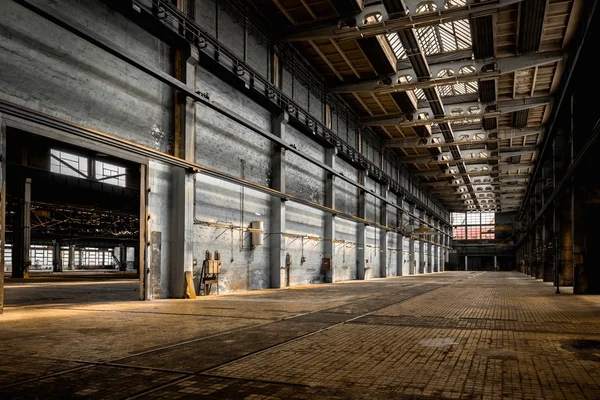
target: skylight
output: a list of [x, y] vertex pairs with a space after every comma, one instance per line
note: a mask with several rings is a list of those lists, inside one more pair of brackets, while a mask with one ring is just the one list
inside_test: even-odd
[[[431, 26], [416, 28], [417, 37], [425, 55], [451, 52], [466, 49], [470, 49], [472, 45], [470, 26], [466, 18], [461, 20], [453, 21]], [[417, 14], [437, 11], [437, 5], [432, 1], [427, 1], [419, 4], [415, 11]], [[464, 5], [461, 1], [450, 1], [445, 3], [445, 8], [447, 8]]]

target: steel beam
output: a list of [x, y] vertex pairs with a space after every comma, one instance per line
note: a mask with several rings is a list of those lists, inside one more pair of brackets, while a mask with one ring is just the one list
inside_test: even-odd
[[[399, 69], [395, 74], [384, 77], [372, 78], [333, 86], [330, 92], [337, 93], [367, 92], [382, 93], [399, 92], [442, 85], [450, 85], [460, 82], [469, 82], [481, 79], [498, 79], [501, 75], [515, 72], [515, 71], [537, 67], [555, 63], [563, 60], [564, 54], [561, 50], [539, 53], [484, 60], [469, 60], [437, 63], [430, 65], [430, 76], [432, 80], [420, 82], [413, 68], [407, 68]], [[437, 78], [440, 72], [449, 69], [453, 71], [454, 76], [443, 78]], [[473, 67], [475, 72], [469, 74], [459, 74], [459, 70], [463, 67]], [[491, 64], [495, 66], [493, 70], [484, 72], [483, 68]], [[400, 77], [404, 81], [408, 80], [408, 83], [400, 83]]]
[[283, 37], [283, 41], [292, 42], [326, 39], [349, 40], [379, 35], [402, 30], [439, 24], [439, 23], [468, 18], [474, 13], [487, 12], [492, 12], [507, 6], [518, 3], [524, 0], [498, 0], [491, 2], [472, 3], [467, 6], [448, 9], [440, 8], [435, 12], [396, 17], [396, 18], [383, 19], [379, 22], [365, 23], [358, 24], [364, 20], [364, 10], [354, 18], [356, 21], [356, 25], [351, 27], [340, 27], [340, 23], [330, 26], [297, 32]]
[[[463, 114], [441, 117], [434, 117], [432, 110], [428, 108], [419, 109], [413, 113], [404, 113], [392, 115], [380, 116], [365, 118], [360, 122], [367, 126], [400, 126], [398, 127], [428, 125], [432, 123], [478, 120], [482, 118], [496, 116], [522, 110], [534, 108], [539, 106], [549, 104], [552, 99], [548, 96], [543, 97], [512, 100], [498, 102], [494, 111], [485, 112], [487, 105], [480, 102], [471, 102], [454, 104], [443, 107], [444, 111], [447, 108], [451, 110], [460, 109]], [[481, 112], [476, 114], [471, 114], [467, 111], [472, 107], [477, 107]], [[419, 119], [419, 115], [425, 113], [434, 118], [430, 119]]]

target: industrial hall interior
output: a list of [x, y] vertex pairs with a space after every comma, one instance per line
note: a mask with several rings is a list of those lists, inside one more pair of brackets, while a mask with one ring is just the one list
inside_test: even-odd
[[0, 0], [0, 399], [418, 399], [600, 399], [600, 181], [595, 155], [600, 153], [600, 74], [597, 64], [600, 35], [600, 3], [594, 0]]

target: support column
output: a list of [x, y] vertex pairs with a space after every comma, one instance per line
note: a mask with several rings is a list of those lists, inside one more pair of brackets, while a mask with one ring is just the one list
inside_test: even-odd
[[[416, 268], [415, 253], [415, 241], [414, 237], [411, 233], [409, 237], [409, 275], [415, 274], [417, 270]], [[415, 228], [415, 220], [414, 216], [416, 211], [414, 204], [409, 204], [409, 222], [408, 231], [412, 232]]]
[[[271, 206], [270, 265], [270, 288], [283, 288], [286, 281], [285, 244], [285, 238], [283, 234], [286, 228], [286, 208], [285, 199], [271, 197]], [[286, 189], [285, 172], [285, 149], [276, 145], [274, 149], [271, 161], [272, 177], [272, 185], [273, 189], [285, 193]], [[272, 133], [279, 138], [284, 138], [286, 126], [289, 120], [289, 114], [284, 111], [280, 113], [272, 116]]]
[[[438, 230], [436, 233], [434, 236], [434, 245], [433, 247], [434, 251], [433, 272], [439, 272], [439, 264], [440, 256], [439, 252], [440, 248], [440, 240], [441, 236]], [[439, 230], [439, 221], [435, 219], [434, 223], [434, 227]]]
[[6, 183], [6, 147], [5, 143], [6, 133], [6, 120], [0, 116], [0, 314], [3, 314], [4, 296], [4, 275], [6, 234], [5, 231], [5, 219]]
[[56, 240], [53, 240], [53, 272], [62, 272], [62, 261], [60, 249], [60, 241]]
[[120, 271], [125, 272], [127, 268], [127, 247], [121, 244], [119, 248], [120, 250], [119, 256], [120, 266]]
[[[357, 280], [364, 280], [366, 276], [366, 223], [358, 223], [357, 254]], [[366, 219], [366, 195], [365, 191], [359, 189], [358, 217]], [[369, 172], [365, 170], [360, 170], [358, 176], [360, 185], [365, 185], [365, 179]]]
[[[388, 276], [388, 248], [387, 237], [388, 231], [385, 229], [380, 229], [380, 277], [384, 278]], [[387, 226], [387, 222], [388, 217], [387, 210], [387, 203], [381, 199], [380, 212], [380, 225]], [[381, 195], [384, 199], [388, 197], [389, 185], [381, 185], [380, 190]]]
[[498, 268], [497, 260], [497, 256], [495, 254], [494, 256], [494, 260], [493, 267], [494, 265], [494, 270], [497, 270]]
[[[401, 232], [397, 231], [397, 251], [396, 255], [397, 259], [397, 265], [396, 276], [402, 276], [403, 274], [404, 251], [403, 250], [403, 240], [404, 238]], [[398, 195], [397, 204], [403, 209], [397, 211], [397, 216], [396, 227], [403, 227], [403, 216], [404, 212], [403, 207], [403, 198]]]
[[465, 271], [468, 271], [468, 256], [465, 255]]
[[585, 267], [593, 268], [590, 266], [586, 266], [585, 261], [586, 221], [586, 217], [584, 211], [583, 192], [583, 188], [574, 182], [573, 188], [571, 194], [571, 211], [573, 254], [573, 262], [574, 266], [573, 273], [573, 294], [583, 294], [588, 293], [588, 274]]
[[16, 218], [13, 247], [13, 255], [12, 278], [27, 278], [30, 265], [31, 265], [30, 256], [30, 245], [31, 221], [30, 217], [31, 213], [31, 178], [25, 178], [22, 188], [23, 197], [20, 202], [19, 207], [19, 214]]
[[559, 195], [560, 207], [556, 209], [558, 224], [558, 278], [559, 286], [573, 286], [573, 238], [572, 231], [571, 188], [568, 188], [565, 193]]
[[68, 270], [74, 270], [74, 262], [75, 246], [72, 244], [69, 245], [68, 260]]
[[[428, 241], [426, 244], [427, 248], [426, 267], [426, 272], [431, 273], [433, 272], [433, 247], [432, 242], [434, 239], [435, 235], [428, 235], [427, 237]], [[432, 223], [432, 218], [431, 216], [425, 219], [428, 221], [431, 225]]]
[[[329, 259], [329, 270], [325, 270], [325, 282], [335, 282], [335, 269], [334, 254], [336, 234], [336, 216], [330, 213], [326, 213], [325, 218], [325, 226], [324, 257]], [[335, 176], [327, 172], [325, 198], [325, 205], [332, 209], [336, 209], [335, 198]], [[325, 162], [330, 168], [335, 168], [337, 153], [337, 148], [325, 148]]]
[[[425, 246], [425, 242], [423, 241], [421, 236], [419, 236], [419, 264], [417, 268], [419, 274], [424, 274], [425, 272], [425, 266], [426, 262], [424, 254]], [[422, 210], [417, 212], [419, 212], [419, 216], [423, 221], [425, 218], [425, 214]], [[419, 226], [421, 226], [421, 224], [419, 221]]]

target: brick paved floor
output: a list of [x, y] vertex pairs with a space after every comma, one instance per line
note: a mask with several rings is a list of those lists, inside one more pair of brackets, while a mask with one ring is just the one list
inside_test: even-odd
[[0, 398], [64, 398], [267, 399], [428, 399], [451, 398], [482, 399], [600, 399], [600, 296], [573, 296], [566, 287], [559, 296], [550, 285], [515, 272], [450, 272], [438, 274], [312, 286], [276, 291], [263, 291], [193, 300], [42, 305], [9, 307], [0, 321]]

